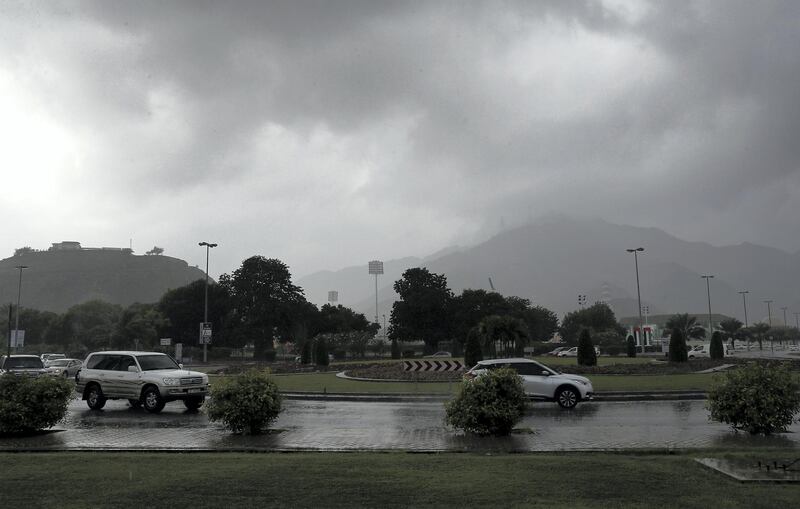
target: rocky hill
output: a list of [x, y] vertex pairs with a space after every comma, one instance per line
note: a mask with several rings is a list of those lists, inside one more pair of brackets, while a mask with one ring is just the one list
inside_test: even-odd
[[99, 299], [122, 305], [128, 305], [135, 302], [156, 302], [167, 289], [179, 287], [206, 276], [201, 269], [189, 266], [185, 261], [167, 256], [136, 256], [126, 249], [76, 249], [72, 250], [38, 251], [22, 253], [0, 261], [0, 303], [16, 302], [19, 272], [15, 267], [21, 265], [29, 266], [23, 271], [22, 302], [23, 307], [62, 312], [74, 305], [93, 299]]
[[[700, 274], [712, 274], [711, 295], [713, 312], [743, 319], [742, 298], [737, 290], [748, 290], [748, 322], [767, 321], [767, 308], [763, 301], [772, 298], [772, 324], [783, 324], [782, 306], [789, 306], [789, 325], [794, 323], [793, 311], [800, 311], [800, 298], [794, 285], [800, 276], [800, 255], [768, 247], [745, 243], [731, 246], [714, 246], [706, 243], [685, 241], [656, 228], [645, 228], [613, 224], [597, 219], [589, 220], [557, 216], [503, 232], [476, 246], [419, 261], [416, 265], [447, 276], [450, 287], [457, 293], [466, 288], [489, 288], [489, 276], [499, 293], [528, 298], [561, 314], [578, 308], [577, 295], [587, 295], [589, 303], [600, 300], [608, 301], [619, 317], [637, 315], [636, 279], [633, 255], [625, 252], [626, 248], [644, 247], [646, 251], [638, 256], [643, 306], [647, 305], [651, 314], [669, 314], [678, 312], [707, 313], [706, 285]], [[371, 318], [375, 314], [374, 281], [368, 276], [365, 261], [363, 267], [327, 274], [323, 282], [318, 273], [300, 279], [299, 284], [309, 290], [309, 298], [313, 300], [318, 290], [337, 290], [346, 284], [349, 291], [340, 293], [340, 303], [356, 308]], [[393, 267], [393, 273], [379, 280], [379, 314], [388, 313], [395, 297], [390, 285], [404, 269], [391, 262], [385, 262]]]

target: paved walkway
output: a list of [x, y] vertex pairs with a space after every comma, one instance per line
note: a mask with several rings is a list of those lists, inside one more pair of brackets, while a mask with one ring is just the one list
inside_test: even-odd
[[233, 435], [215, 423], [209, 423], [205, 413], [185, 411], [180, 403], [169, 404], [161, 414], [151, 415], [140, 409], [132, 409], [125, 402], [109, 401], [104, 410], [99, 412], [89, 411], [83, 401], [73, 401], [66, 420], [51, 432], [38, 436], [0, 439], [0, 450], [233, 450], [256, 451], [291, 450], [380, 450], [501, 452], [637, 449], [658, 449], [757, 446], [781, 447], [800, 449], [800, 424], [793, 425], [789, 433], [768, 437], [752, 437], [746, 434], [732, 432], [728, 426], [710, 422], [702, 401], [666, 401], [583, 403], [572, 411], [564, 411], [551, 402], [530, 405], [518, 427], [527, 431], [503, 438], [479, 438], [457, 434], [445, 427], [442, 402], [397, 402], [285, 401], [285, 410], [274, 426], [279, 432], [256, 437]]

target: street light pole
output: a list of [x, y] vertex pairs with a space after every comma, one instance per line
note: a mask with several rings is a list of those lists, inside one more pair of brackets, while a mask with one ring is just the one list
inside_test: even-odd
[[638, 253], [644, 251], [644, 248], [640, 247], [639, 248], [629, 249], [625, 249], [629, 253], [634, 253], [636, 271], [637, 293], [638, 304], [639, 324], [639, 332], [640, 340], [642, 347], [642, 352], [646, 351], [645, 350], [645, 340], [643, 327], [642, 312], [641, 298], [640, 289], [639, 274], [638, 263]]
[[[767, 304], [768, 310], [768, 318], [770, 329], [772, 328], [771, 308], [771, 304], [774, 300], [765, 300], [763, 301]], [[774, 336], [770, 335], [770, 339], [771, 351], [774, 355], [774, 342], [773, 337]]]
[[740, 294], [741, 294], [743, 299], [744, 315], [744, 325], [746, 329], [748, 326], [747, 310], [746, 301], [746, 295], [750, 292], [746, 290], [743, 291], [736, 292]]
[[712, 315], [711, 307], [710, 290], [710, 284], [709, 282], [711, 278], [714, 278], [714, 275], [701, 275], [701, 278], [705, 279], [707, 284], [708, 306], [709, 331], [709, 334], [713, 334]]
[[14, 268], [20, 269], [19, 270], [18, 297], [16, 310], [15, 315], [15, 331], [14, 329], [15, 344], [18, 348], [19, 330], [19, 312], [20, 308], [21, 296], [22, 274], [23, 270], [30, 267], [23, 265], [19, 265]]
[[[204, 313], [204, 323], [208, 323], [208, 292], [209, 270], [209, 253], [210, 249], [215, 247], [218, 245], [215, 243], [209, 243], [204, 241], [197, 244], [200, 246], [205, 246], [207, 254], [206, 260], [205, 283]], [[207, 342], [205, 338], [203, 338], [203, 362], [206, 363], [207, 361]]]

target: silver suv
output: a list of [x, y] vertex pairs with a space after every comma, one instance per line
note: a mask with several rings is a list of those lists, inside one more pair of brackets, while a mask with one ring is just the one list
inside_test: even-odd
[[168, 401], [182, 400], [187, 409], [194, 410], [202, 405], [208, 392], [208, 376], [204, 373], [186, 370], [171, 357], [165, 354], [156, 352], [122, 351], [93, 352], [87, 356], [82, 369], [75, 375], [76, 389], [91, 410], [102, 409], [108, 399], [127, 399], [133, 407], [143, 406], [148, 412], [159, 413]]
[[507, 359], [495, 359], [479, 361], [475, 366], [465, 373], [465, 378], [473, 379], [491, 370], [507, 367], [515, 370], [522, 379], [523, 388], [528, 397], [547, 401], [555, 401], [563, 408], [569, 409], [573, 408], [582, 400], [589, 400], [593, 398], [594, 392], [592, 384], [588, 378], [582, 376], [570, 374], [563, 374], [536, 361], [523, 358], [509, 358]]

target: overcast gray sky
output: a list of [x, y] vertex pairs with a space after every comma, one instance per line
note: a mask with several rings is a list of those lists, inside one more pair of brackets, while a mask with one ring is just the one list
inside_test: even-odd
[[426, 255], [446, 246], [479, 240], [503, 223], [511, 225], [554, 212], [603, 217], [612, 222], [659, 227], [683, 238], [721, 244], [751, 241], [796, 251], [800, 240], [800, 2], [717, 1], [383, 2], [356, 2], [0, 2], [0, 171], [2, 183], [0, 253], [4, 258], [23, 244], [42, 249], [59, 240], [79, 240], [86, 246], [127, 246], [130, 238], [139, 254], [157, 245], [192, 264], [205, 264], [198, 240], [220, 243], [212, 255], [211, 275], [234, 270], [245, 257], [255, 254], [281, 258], [297, 277], [312, 271], [410, 255]]

